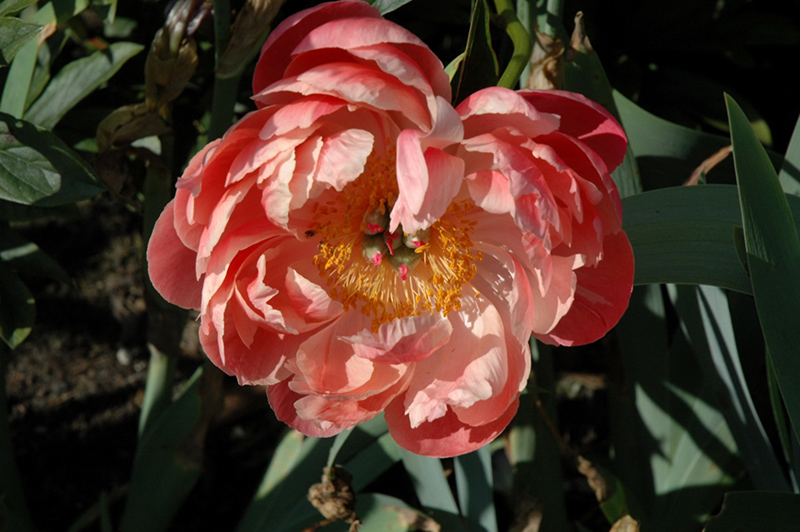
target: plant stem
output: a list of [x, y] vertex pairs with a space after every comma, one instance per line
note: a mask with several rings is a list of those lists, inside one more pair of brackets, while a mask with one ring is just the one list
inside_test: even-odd
[[[216, 74], [214, 83], [210, 125], [208, 132], [208, 141], [214, 140], [222, 136], [232, 123], [232, 116], [241, 77], [241, 72], [240, 74], [227, 78], [223, 78]], [[222, 57], [230, 41], [231, 35], [231, 22], [229, 0], [214, 0], [215, 44], [215, 70], [219, 69]]]
[[6, 371], [9, 354], [9, 348], [0, 340], [0, 498], [0, 509], [4, 510], [5, 530], [24, 532], [33, 532], [33, 525], [23, 493], [20, 476], [15, 461], [11, 439], [6, 392]]
[[500, 19], [513, 43], [514, 51], [508, 65], [498, 81], [498, 86], [514, 89], [519, 81], [522, 73], [528, 64], [532, 53], [532, 45], [530, 37], [524, 26], [517, 17], [514, 9], [510, 0], [495, 0], [495, 6]]

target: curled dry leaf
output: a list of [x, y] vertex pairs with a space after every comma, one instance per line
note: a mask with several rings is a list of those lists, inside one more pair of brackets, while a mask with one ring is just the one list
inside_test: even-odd
[[352, 477], [341, 465], [335, 465], [331, 468], [324, 467], [321, 482], [311, 486], [307, 495], [308, 499], [317, 510], [330, 522], [337, 520], [342, 520], [353, 525], [358, 522], [355, 510], [356, 497], [352, 487]]
[[609, 497], [609, 488], [605, 479], [590, 461], [581, 456], [578, 456], [578, 471], [585, 476], [590, 486], [594, 492], [598, 502], [603, 502]]
[[617, 521], [611, 528], [610, 532], [639, 532], [639, 526], [637, 521], [628, 514]]
[[525, 88], [540, 90], [561, 89], [563, 85], [563, 73], [564, 45], [562, 41], [537, 31], [535, 35], [536, 41], [530, 61], [531, 69]]

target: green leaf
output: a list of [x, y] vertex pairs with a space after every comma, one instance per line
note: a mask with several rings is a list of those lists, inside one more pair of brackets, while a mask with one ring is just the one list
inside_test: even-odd
[[17, 18], [0, 17], [0, 61], [11, 62], [23, 46], [37, 35], [38, 32], [42, 29], [41, 25], [25, 22]]
[[195, 484], [201, 472], [203, 439], [208, 413], [204, 411], [204, 374], [201, 366], [187, 383], [180, 397], [154, 421], [140, 442], [134, 462], [129, 492], [121, 522], [121, 530], [128, 532], [157, 532], [166, 530], [175, 514]]
[[379, 10], [381, 14], [385, 14], [395, 10], [410, 2], [412, 0], [367, 0], [371, 5]]
[[35, 318], [35, 304], [33, 296], [17, 274], [4, 261], [0, 261], [0, 338], [13, 349], [17, 347], [30, 334]]
[[439, 530], [434, 520], [423, 513], [409, 506], [401, 500], [387, 495], [379, 494], [365, 494], [357, 496], [356, 511], [362, 522], [359, 532], [412, 532], [426, 530]]
[[56, 136], [45, 129], [22, 120], [16, 119], [4, 113], [0, 113], [0, 198], [22, 204], [42, 206], [52, 206], [61, 205], [93, 197], [104, 190], [94, 178], [94, 173], [90, 166]]
[[741, 223], [735, 187], [728, 185], [702, 185], [704, 186], [667, 188], [623, 198], [623, 224], [633, 247], [636, 263], [634, 284], [665, 283], [714, 285], [750, 294], [750, 282], [738, 259], [735, 248], [733, 228]]
[[734, 328], [726, 294], [721, 288], [708, 286], [683, 286], [676, 289], [676, 307], [681, 320], [681, 325], [698, 356], [702, 369], [715, 396], [719, 398], [719, 406], [735, 439], [743, 461], [754, 484], [759, 489], [788, 490], [788, 485], [750, 394], [734, 335]]
[[773, 363], [782, 395], [796, 436], [800, 436], [800, 388], [796, 384], [796, 378], [800, 373], [800, 359], [797, 355], [797, 348], [800, 344], [800, 328], [794, 326], [794, 318], [800, 315], [800, 279], [796, 276], [800, 268], [800, 241], [792, 213], [773, 166], [742, 111], [733, 99], [726, 95], [741, 209], [747, 256], [754, 296], [765, 341]]
[[800, 522], [800, 495], [795, 494], [760, 491], [751, 491], [747, 492], [731, 492], [726, 495], [721, 512], [709, 520], [704, 532], [748, 532], [785, 531], [794, 530]]
[[464, 57], [454, 78], [453, 102], [455, 106], [471, 94], [483, 88], [495, 86], [498, 80], [499, 68], [497, 58], [492, 47], [490, 32], [490, 12], [485, 0], [474, 0], [467, 43]]
[[310, 485], [319, 482], [330, 451], [332, 440], [306, 437], [298, 451], [291, 442], [286, 444], [294, 458], [284, 473], [282, 479], [277, 480], [279, 465], [273, 465], [274, 461], [282, 458], [283, 454], [274, 456], [260, 487], [247, 509], [242, 519], [236, 528], [237, 532], [261, 532], [267, 530], [271, 532], [286, 532], [303, 529], [312, 524], [322, 520], [322, 515], [305, 499]]
[[779, 174], [779, 180], [784, 191], [796, 195], [800, 195], [800, 118], [798, 118], [787, 150]]
[[419, 455], [403, 450], [402, 459], [405, 468], [411, 479], [420, 502], [431, 514], [434, 519], [442, 526], [442, 530], [455, 532], [465, 530], [464, 525], [460, 517], [459, 509], [445, 476], [443, 468], [439, 459]]
[[16, 14], [32, 4], [36, 3], [37, 0], [4, 0], [0, 5], [0, 16], [4, 17], [10, 15]]
[[[617, 91], [613, 91], [613, 98], [621, 123], [624, 127], [629, 141], [629, 147], [635, 155], [644, 190], [681, 185], [705, 159], [729, 145], [729, 139], [681, 126], [660, 118], [644, 110]], [[714, 169], [715, 174], [728, 172], [732, 175], [733, 169], [729, 162], [724, 161]]]
[[497, 520], [495, 508], [493, 501], [493, 482], [490, 445], [488, 444], [478, 450], [455, 458], [454, 464], [457, 492], [461, 510], [468, 523], [476, 523], [470, 529], [481, 529], [485, 532], [497, 532]]
[[0, 225], [0, 259], [11, 268], [19, 273], [42, 276], [68, 283], [71, 281], [71, 277], [58, 263], [45, 253], [35, 244], [29, 241], [19, 233], [9, 228]]
[[715, 397], [683, 332], [679, 329], [671, 340], [668, 333], [666, 302], [659, 286], [651, 285], [634, 289], [629, 309], [616, 328], [622, 360], [613, 359], [610, 374], [625, 378], [612, 380], [610, 397], [612, 432], [615, 460], [609, 469], [621, 480], [626, 489], [626, 501], [633, 517], [642, 522], [642, 529], [656, 532], [697, 529], [719, 502], [723, 494], [741, 474], [736, 445], [722, 415], [715, 405]]
[[53, 128], [63, 116], [79, 102], [111, 78], [129, 59], [143, 50], [143, 46], [135, 43], [127, 42], [112, 43], [106, 50], [98, 51], [87, 57], [76, 60], [68, 64], [55, 75], [43, 93], [25, 113], [24, 118], [29, 121], [48, 128]]

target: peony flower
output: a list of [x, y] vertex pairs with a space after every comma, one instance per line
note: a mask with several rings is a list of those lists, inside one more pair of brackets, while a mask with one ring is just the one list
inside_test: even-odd
[[344, 1], [321, 5], [294, 15], [278, 26], [264, 45], [252, 84], [257, 108], [196, 155], [177, 184], [176, 196], [157, 221], [147, 252], [152, 283], [169, 302], [200, 311], [200, 340], [210, 360], [242, 384], [267, 385], [268, 398], [278, 418], [309, 436], [328, 437], [384, 412], [390, 433], [403, 448], [429, 456], [453, 456], [477, 449], [500, 434], [513, 417], [530, 371], [529, 336], [564, 346], [590, 342], [603, 336], [618, 320], [627, 306], [633, 275], [632, 251], [621, 226], [621, 203], [608, 173], [620, 163], [627, 143], [620, 127], [602, 108], [577, 95], [560, 92], [517, 92], [496, 88], [479, 91], [453, 109], [448, 78], [436, 56], [414, 35], [385, 19], [364, 1]]

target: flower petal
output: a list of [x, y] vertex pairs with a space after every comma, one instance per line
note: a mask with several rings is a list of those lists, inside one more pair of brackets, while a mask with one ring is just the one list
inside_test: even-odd
[[434, 457], [452, 457], [476, 450], [495, 439], [508, 425], [516, 413], [519, 403], [518, 398], [495, 420], [480, 426], [472, 426], [462, 422], [453, 411], [447, 411], [442, 417], [414, 428], [410, 424], [404, 408], [402, 399], [398, 397], [386, 407], [385, 418], [390, 432], [396, 443], [405, 449], [417, 454]]
[[315, 28], [330, 21], [350, 17], [369, 17], [380, 20], [380, 12], [365, 2], [357, 1], [341, 1], [324, 3], [297, 13], [286, 19], [271, 33], [262, 47], [261, 54], [255, 69], [253, 81], [253, 93], [257, 94], [266, 87], [282, 77], [286, 68], [291, 62], [292, 54], [300, 42]]
[[203, 277], [197, 278], [193, 275], [187, 276], [187, 272], [195, 271], [196, 252], [186, 247], [177, 235], [174, 223], [174, 214], [175, 200], [173, 200], [165, 208], [156, 223], [149, 241], [147, 252], [148, 270], [150, 278], [155, 288], [167, 301], [184, 308], [200, 309]]
[[343, 341], [352, 344], [356, 355], [379, 363], [400, 364], [419, 361], [425, 358], [448, 341], [452, 332], [450, 321], [438, 315], [422, 315], [396, 319], [391, 322], [382, 324], [376, 333], [369, 329], [364, 329], [355, 335], [339, 338]]
[[604, 257], [595, 267], [587, 266], [576, 269], [577, 285], [574, 301], [568, 313], [563, 317], [555, 328], [547, 334], [535, 334], [536, 337], [546, 343], [570, 346], [590, 343], [603, 337], [619, 320], [628, 306], [633, 281], [634, 267], [634, 259], [631, 246], [625, 232], [605, 236], [603, 250]]

